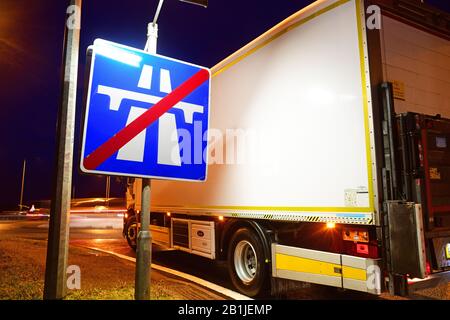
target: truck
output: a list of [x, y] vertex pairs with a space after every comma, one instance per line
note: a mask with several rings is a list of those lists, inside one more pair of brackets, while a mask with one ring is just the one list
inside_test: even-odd
[[[227, 261], [231, 281], [236, 290], [252, 298], [268, 291], [280, 292], [291, 283], [311, 283], [364, 292], [378, 295], [385, 291], [398, 295], [406, 295], [417, 289], [448, 282], [450, 272], [450, 15], [416, 0], [320, 0], [298, 11], [213, 67], [212, 74], [210, 127], [208, 133], [208, 173], [206, 182], [151, 180], [151, 229], [153, 243], [207, 258]], [[141, 197], [141, 178], [129, 178], [123, 233], [130, 246], [135, 248], [140, 225]]]

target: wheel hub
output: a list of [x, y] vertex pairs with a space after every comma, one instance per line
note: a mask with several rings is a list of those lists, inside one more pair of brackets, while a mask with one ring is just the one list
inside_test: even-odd
[[132, 224], [128, 229], [128, 238], [132, 241], [134, 241], [136, 238], [136, 224]]
[[245, 283], [249, 283], [255, 278], [257, 270], [257, 258], [255, 250], [251, 243], [245, 240], [241, 240], [236, 246], [234, 253], [234, 264], [236, 272], [239, 278]]

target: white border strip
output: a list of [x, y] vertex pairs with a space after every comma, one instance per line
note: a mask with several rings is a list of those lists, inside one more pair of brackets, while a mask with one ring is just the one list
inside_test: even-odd
[[[251, 298], [246, 296], [239, 293], [202, 279], [186, 273], [175, 270], [162, 266], [152, 263], [150, 268], [157, 270], [174, 275], [178, 277], [182, 278], [209, 289], [217, 292], [234, 300], [254, 300]], [[109, 251], [94, 247], [84, 246], [82, 247], [112, 255], [122, 259], [130, 261], [135, 263], [136, 259], [128, 256], [110, 251]]]

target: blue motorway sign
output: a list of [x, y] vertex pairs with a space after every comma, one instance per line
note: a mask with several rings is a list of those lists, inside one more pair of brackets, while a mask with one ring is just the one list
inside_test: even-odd
[[88, 50], [88, 59], [90, 63], [89, 81], [85, 109], [80, 168], [83, 172], [97, 174], [196, 181], [206, 181], [207, 162], [207, 134], [209, 117], [210, 85], [210, 71], [206, 68], [181, 61], [103, 40], [97, 39]]

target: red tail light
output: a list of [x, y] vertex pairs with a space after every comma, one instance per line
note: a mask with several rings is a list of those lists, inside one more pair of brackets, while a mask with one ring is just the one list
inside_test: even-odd
[[356, 244], [357, 250], [356, 248], [357, 252], [358, 253], [368, 255], [369, 253], [369, 246], [366, 244]]

